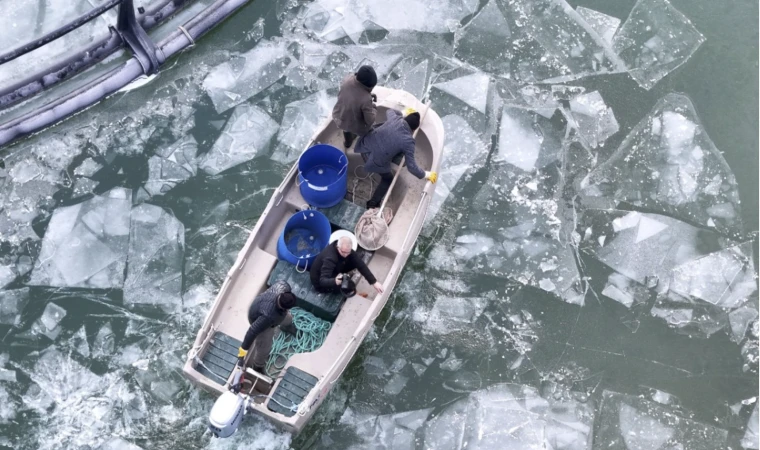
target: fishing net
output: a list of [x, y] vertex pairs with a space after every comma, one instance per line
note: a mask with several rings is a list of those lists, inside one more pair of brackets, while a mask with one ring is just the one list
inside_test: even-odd
[[364, 212], [358, 221], [355, 230], [355, 235], [360, 246], [367, 250], [373, 251], [377, 250], [385, 245], [389, 239], [389, 232], [388, 225], [393, 218], [393, 214], [390, 208], [385, 208], [382, 213], [382, 217], [378, 216], [378, 209], [372, 208]]

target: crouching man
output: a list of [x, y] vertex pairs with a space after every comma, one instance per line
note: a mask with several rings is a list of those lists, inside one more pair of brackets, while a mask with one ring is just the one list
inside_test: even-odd
[[379, 294], [383, 292], [383, 286], [377, 280], [364, 262], [352, 248], [352, 242], [350, 238], [344, 236], [332, 244], [328, 245], [316, 258], [310, 270], [311, 281], [316, 291], [323, 293], [343, 293], [341, 288], [344, 274], [357, 269]]
[[294, 334], [295, 330], [289, 310], [296, 305], [296, 296], [292, 294], [290, 285], [284, 281], [278, 281], [256, 297], [249, 308], [248, 317], [250, 325], [238, 353], [238, 365], [243, 366], [246, 357], [253, 344], [253, 370], [265, 375], [265, 369], [273, 343], [275, 327], [279, 325], [282, 330]]

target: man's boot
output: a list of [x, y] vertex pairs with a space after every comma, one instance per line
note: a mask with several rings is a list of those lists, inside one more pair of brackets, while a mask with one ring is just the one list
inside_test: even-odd
[[253, 370], [263, 375], [267, 375], [265, 371], [265, 367], [263, 366], [258, 366], [254, 365], [253, 368]]

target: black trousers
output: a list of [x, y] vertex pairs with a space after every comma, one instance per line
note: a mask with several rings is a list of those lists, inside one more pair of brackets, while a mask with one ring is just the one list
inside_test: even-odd
[[375, 190], [371, 198], [367, 203], [367, 208], [376, 208], [380, 206], [394, 178], [393, 172], [379, 174], [381, 175], [381, 182]]
[[343, 131], [344, 141], [344, 147], [348, 148], [349, 147], [350, 147], [357, 135], [347, 131]]

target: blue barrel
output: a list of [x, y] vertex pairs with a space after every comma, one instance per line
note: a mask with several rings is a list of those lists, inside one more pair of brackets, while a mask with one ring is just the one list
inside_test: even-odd
[[288, 220], [278, 240], [277, 249], [279, 259], [292, 263], [300, 270], [306, 270], [322, 250], [328, 245], [331, 232], [331, 226], [329, 220], [321, 212], [314, 210], [305, 210], [296, 213]]
[[344, 153], [337, 148], [326, 144], [319, 144], [311, 147], [302, 153], [298, 162], [298, 181], [302, 197], [310, 205], [321, 208], [328, 208], [336, 205], [345, 197], [347, 190], [347, 173], [348, 161]]

